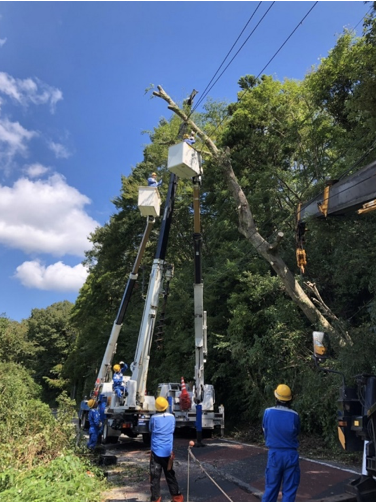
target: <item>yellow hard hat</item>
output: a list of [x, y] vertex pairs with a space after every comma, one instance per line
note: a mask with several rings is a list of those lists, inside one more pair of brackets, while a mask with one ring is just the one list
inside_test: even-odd
[[90, 399], [87, 403], [87, 405], [90, 407], [88, 408], [93, 408], [96, 402], [94, 399]]
[[278, 385], [274, 392], [275, 397], [280, 401], [288, 402], [292, 399], [292, 395], [291, 390], [288, 385], [283, 384], [279, 384], [281, 385]]
[[156, 176], [158, 175], [154, 172], [150, 175], [152, 176]]
[[116, 372], [118, 372], [122, 369], [121, 368], [119, 364], [115, 364], [113, 367], [113, 371]]
[[161, 412], [165, 411], [168, 407], [168, 402], [165, 398], [160, 396], [160, 397], [157, 398], [155, 402], [155, 406], [157, 411]]

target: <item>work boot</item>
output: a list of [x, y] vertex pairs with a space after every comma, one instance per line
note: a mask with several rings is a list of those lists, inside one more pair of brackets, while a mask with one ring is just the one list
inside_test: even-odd
[[184, 498], [182, 494], [179, 494], [172, 497], [172, 502], [184, 502]]

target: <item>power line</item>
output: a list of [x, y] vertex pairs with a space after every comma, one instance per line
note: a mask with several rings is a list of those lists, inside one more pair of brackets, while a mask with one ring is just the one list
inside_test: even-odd
[[258, 78], [269, 65], [277, 55], [280, 51], [293, 35], [308, 16], [314, 8], [318, 3], [318, 1], [316, 1], [299, 23], [282, 44], [272, 57], [259, 73], [256, 78]]
[[[305, 19], [306, 19], [313, 9], [318, 3], [318, 1], [316, 1], [303, 18], [299, 22], [297, 25], [281, 45], [268, 62], [259, 73], [257, 79], [261, 74], [269, 65], [293, 35], [301, 25]], [[226, 118], [223, 118], [214, 130], [212, 136], [222, 124]], [[238, 102], [242, 101], [241, 100], [249, 90], [248, 87], [239, 98]], [[259, 24], [268, 12], [272, 6], [275, 2], [273, 3], [260, 21]], [[209, 90], [214, 86], [216, 82], [215, 82]], [[217, 81], [223, 73], [218, 77]], [[224, 71], [229, 67], [227, 66]], [[258, 24], [257, 26], [253, 31], [257, 28]], [[233, 61], [231, 60], [229, 64]], [[235, 54], [234, 58], [237, 55]], [[242, 46], [239, 50], [243, 47]]]
[[218, 81], [228, 68], [242, 49], [251, 37], [261, 23], [269, 12], [275, 3], [276, 2], [272, 2], [272, 3], [267, 10], [255, 27], [250, 34], [243, 43], [230, 61], [215, 81], [201, 98], [194, 108], [191, 113], [193, 113], [199, 104], [203, 100]]
[[208, 88], [216, 76], [235, 46], [247, 27], [250, 22], [261, 5], [262, 2], [260, 1], [245, 25], [242, 30], [225, 57], [215, 73], [205, 88], [201, 97], [197, 102], [195, 108], [193, 109], [196, 109], [201, 103], [206, 96], [208, 94], [205, 94]]
[[373, 4], [370, 8], [363, 17], [362, 17], [351, 31], [350, 33], [356, 32], [355, 31], [357, 27], [362, 21], [363, 19], [364, 21], [365, 16], [367, 16], [371, 11], [374, 7]]

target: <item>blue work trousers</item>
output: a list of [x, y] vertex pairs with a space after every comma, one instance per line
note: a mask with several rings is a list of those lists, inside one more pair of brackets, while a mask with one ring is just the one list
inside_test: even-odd
[[296, 450], [278, 449], [269, 450], [266, 470], [265, 475], [265, 491], [261, 502], [276, 502], [278, 497], [279, 491], [282, 484], [282, 502], [295, 502], [296, 495], [300, 480], [299, 454]]
[[119, 398], [123, 397], [124, 394], [125, 396], [125, 387], [123, 386], [114, 386], [114, 391], [117, 397]]
[[89, 440], [87, 444], [87, 447], [90, 449], [94, 449], [97, 444], [100, 430], [99, 426], [90, 426], [89, 431]]

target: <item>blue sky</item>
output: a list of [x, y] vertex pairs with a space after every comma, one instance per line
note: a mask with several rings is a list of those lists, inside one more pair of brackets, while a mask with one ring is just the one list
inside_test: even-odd
[[[0, 2], [0, 313], [18, 321], [29, 317], [33, 308], [44, 308], [56, 302], [66, 300], [74, 302], [87, 274], [81, 262], [90, 245], [87, 237], [96, 227], [105, 223], [115, 210], [110, 200], [119, 195], [122, 175], [129, 175], [133, 166], [142, 160], [142, 151], [149, 138], [143, 132], [156, 126], [160, 118], [169, 115], [164, 102], [144, 94], [149, 84], [162, 85], [175, 101], [180, 102], [195, 88], [202, 93], [247, 22], [260, 2]], [[359, 22], [371, 7], [370, 3], [348, 1], [320, 2], [264, 72], [280, 79], [291, 78], [300, 79], [329, 52], [344, 27], [361, 32], [362, 26]], [[274, 4], [260, 25], [210, 92], [211, 99], [231, 102], [236, 100], [238, 78], [247, 74], [258, 74], [315, 2], [278, 2]], [[222, 69], [234, 55], [273, 2], [263, 2]]]

